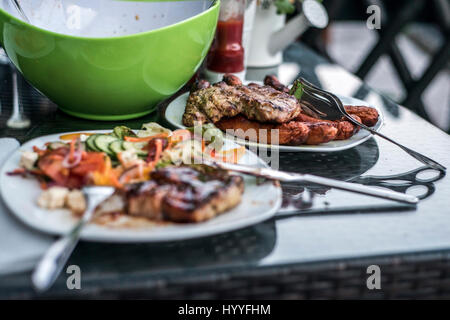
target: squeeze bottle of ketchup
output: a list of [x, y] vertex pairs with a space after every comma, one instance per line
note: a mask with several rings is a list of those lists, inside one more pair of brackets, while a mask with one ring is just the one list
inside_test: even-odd
[[224, 73], [231, 73], [236, 75], [243, 81], [245, 77], [244, 56], [244, 50], [242, 42], [245, 6], [245, 0], [222, 0], [218, 23], [214, 40], [207, 57], [205, 74], [210, 82], [215, 82], [220, 81]]

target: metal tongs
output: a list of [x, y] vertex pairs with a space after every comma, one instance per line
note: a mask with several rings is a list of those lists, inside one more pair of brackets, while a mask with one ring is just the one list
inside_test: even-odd
[[354, 183], [345, 182], [308, 174], [302, 174], [275, 170], [268, 168], [260, 168], [237, 164], [212, 161], [203, 158], [203, 164], [212, 166], [227, 170], [272, 180], [277, 180], [283, 182], [296, 182], [311, 183], [334, 188], [352, 192], [405, 203], [412, 204], [417, 204], [419, 200], [418, 198], [414, 196], [393, 191], [376, 188]]
[[377, 135], [396, 145], [402, 149], [417, 160], [434, 169], [443, 171], [447, 170], [444, 166], [426, 156], [408, 148], [386, 136], [357, 121], [348, 114], [339, 98], [330, 92], [318, 88], [302, 78], [295, 81], [291, 89], [290, 94], [295, 96], [303, 105], [319, 118], [329, 120], [338, 120], [344, 117], [354, 124], [366, 130], [375, 135]]

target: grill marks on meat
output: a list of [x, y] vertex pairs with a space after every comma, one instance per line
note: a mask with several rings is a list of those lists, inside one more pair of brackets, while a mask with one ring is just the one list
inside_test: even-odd
[[183, 116], [183, 124], [187, 126], [193, 126], [197, 123], [201, 123], [210, 122], [215, 123], [224, 117], [233, 117], [242, 114], [250, 120], [254, 120], [262, 122], [279, 123], [284, 123], [289, 121], [296, 117], [300, 111], [300, 105], [294, 96], [279, 91], [269, 86], [262, 86], [255, 84], [245, 86], [235, 77], [230, 75], [226, 75], [223, 81], [208, 87], [204, 84], [196, 84], [194, 88], [201, 88], [192, 92], [188, 99], [185, 112]]
[[231, 117], [241, 113], [241, 108], [235, 104], [238, 103], [239, 92], [233, 87], [229, 87], [226, 85], [216, 84], [216, 85], [195, 91], [190, 94], [188, 99], [185, 112], [183, 116], [183, 124], [190, 127], [194, 126], [199, 123], [201, 124], [209, 122], [213, 122], [214, 123], [218, 121], [223, 117]]
[[292, 96], [288, 94], [279, 92], [275, 89], [268, 86], [261, 86], [253, 85], [248, 87], [244, 86], [239, 87], [243, 94], [241, 97], [242, 105], [242, 113], [250, 120], [255, 120], [261, 122], [267, 122], [284, 123], [291, 120], [300, 113], [301, 108], [297, 100]]
[[151, 180], [141, 183], [130, 185], [123, 191], [126, 199], [128, 215], [141, 216], [156, 220], [166, 220], [176, 222], [198, 222], [210, 219], [217, 215], [234, 207], [240, 203], [244, 187], [243, 180], [241, 176], [229, 175], [227, 171], [201, 165], [195, 166], [169, 167], [156, 170], [151, 174]]

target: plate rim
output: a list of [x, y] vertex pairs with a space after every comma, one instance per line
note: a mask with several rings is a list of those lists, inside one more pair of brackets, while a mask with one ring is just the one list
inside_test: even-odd
[[[301, 145], [297, 146], [277, 145], [271, 145], [240, 139], [241, 138], [228, 139], [238, 144], [250, 147], [255, 147], [265, 149], [275, 150], [281, 152], [337, 152], [347, 150], [355, 147], [363, 143], [375, 135], [369, 132], [367, 135], [357, 140], [350, 143], [335, 147], [328, 147], [324, 144], [311, 146]], [[375, 131], [379, 132], [384, 125], [384, 115], [380, 108], [363, 100], [357, 98], [336, 94], [340, 99], [344, 98], [362, 102], [366, 105], [376, 109], [379, 114], [378, 122], [374, 125], [376, 126]], [[184, 92], [176, 97], [176, 98], [170, 101], [164, 110], [164, 119], [172, 126], [178, 129], [184, 129], [187, 127], [171, 120], [167, 115], [168, 110], [171, 108], [178, 99], [184, 99], [184, 97], [189, 95], [189, 92]]]
[[[169, 239], [164, 233], [153, 235], [149, 234], [151, 228], [136, 228], [135, 233], [118, 234], [122, 228], [110, 228], [112, 234], [96, 234], [94, 230], [90, 231], [83, 230], [80, 236], [80, 240], [93, 242], [110, 243], [152, 243], [177, 241], [207, 237], [237, 230], [252, 226], [265, 221], [273, 217], [280, 208], [282, 203], [282, 190], [280, 185], [273, 183], [276, 193], [275, 197], [276, 199], [271, 208], [260, 214], [253, 216], [248, 216], [239, 223], [228, 223], [215, 225], [209, 228], [191, 231], [185, 233], [179, 232], [171, 233]], [[0, 195], [5, 205], [13, 216], [17, 218], [20, 222], [34, 230], [51, 235], [65, 235], [65, 231], [45, 227], [31, 214], [21, 213], [17, 213], [12, 199], [7, 198], [5, 192], [1, 186], [5, 185], [6, 168], [14, 156], [26, 149], [36, 140], [47, 139], [51, 137], [74, 133], [100, 133], [111, 132], [111, 130], [82, 130], [80, 131], [70, 131], [51, 134], [36, 137], [27, 141], [9, 155], [0, 168]], [[263, 160], [250, 150], [246, 149], [249, 154], [257, 160], [259, 165], [269, 167]], [[199, 227], [199, 224], [190, 224], [189, 226]], [[107, 229], [109, 227], [96, 226], [95, 227]], [[74, 219], [74, 223], [78, 220]]]

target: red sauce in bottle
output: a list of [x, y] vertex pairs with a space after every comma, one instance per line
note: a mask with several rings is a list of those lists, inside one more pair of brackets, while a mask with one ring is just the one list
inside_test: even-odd
[[244, 50], [242, 45], [243, 23], [243, 19], [231, 19], [226, 21], [219, 21], [217, 27], [215, 39], [211, 47], [207, 60], [207, 69], [221, 73], [229, 73], [240, 72], [244, 70]]

